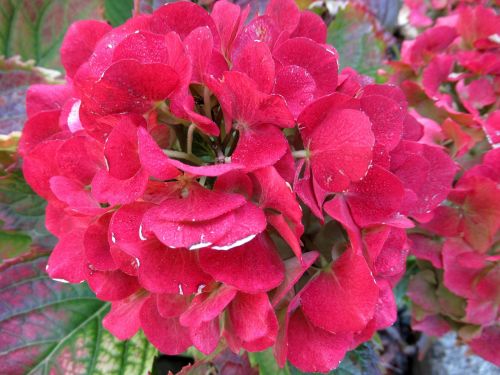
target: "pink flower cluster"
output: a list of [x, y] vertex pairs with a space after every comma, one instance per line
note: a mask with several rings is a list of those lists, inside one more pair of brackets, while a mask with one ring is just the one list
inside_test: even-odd
[[438, 337], [451, 330], [457, 331], [460, 340], [469, 344], [473, 352], [498, 365], [500, 361], [497, 348], [500, 344], [500, 255], [498, 246], [500, 223], [500, 105], [500, 17], [495, 10], [477, 2], [453, 1], [446, 8], [450, 10], [446, 15], [428, 23], [433, 25], [414, 40], [403, 44], [402, 61], [394, 63], [395, 73], [393, 78], [404, 89], [415, 108], [417, 117], [425, 125], [424, 140], [444, 144], [460, 166], [453, 189], [444, 203], [432, 211], [416, 233], [410, 235], [410, 249], [419, 260], [419, 271], [410, 283], [409, 294], [413, 302], [413, 328]]
[[[273, 347], [280, 366], [288, 360], [303, 371], [328, 371], [337, 366], [347, 351], [370, 338], [375, 330], [391, 325], [397, 317], [392, 288], [404, 272], [408, 248], [406, 231], [447, 197], [457, 167], [441, 148], [419, 142], [424, 129], [408, 112], [404, 95], [396, 86], [376, 85], [348, 68], [339, 74], [336, 49], [326, 44], [326, 25], [312, 12], [300, 12], [292, 0], [271, 0], [264, 14], [247, 21], [248, 11], [223, 0], [215, 3], [210, 14], [191, 2], [170, 3], [149, 15], [138, 15], [114, 30], [103, 22], [85, 21], [73, 23], [64, 40], [60, 54], [68, 78], [63, 86], [34, 85], [27, 96], [28, 117], [20, 144], [25, 178], [36, 192], [47, 199], [46, 226], [59, 239], [46, 268], [52, 278], [74, 283], [86, 281], [98, 298], [111, 302], [112, 308], [102, 324], [120, 339], [130, 338], [141, 328], [150, 341], [165, 354], [181, 353], [192, 345], [208, 355], [220, 344], [234, 350], [258, 351]], [[308, 234], [334, 224], [338, 230], [324, 233], [337, 244], [318, 252]]]

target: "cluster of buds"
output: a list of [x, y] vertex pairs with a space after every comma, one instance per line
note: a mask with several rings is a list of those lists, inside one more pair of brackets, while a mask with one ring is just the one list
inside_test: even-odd
[[211, 13], [190, 2], [169, 3], [149, 15], [138, 15], [115, 29], [99, 21], [80, 21], [71, 26], [61, 47], [61, 59], [66, 71], [66, 84], [54, 86], [33, 85], [27, 96], [28, 117], [20, 144], [25, 178], [35, 191], [47, 200], [46, 227], [59, 239], [46, 268], [52, 278], [73, 283], [86, 281], [98, 298], [111, 302], [111, 309], [102, 324], [119, 339], [131, 338], [140, 328], [161, 353], [178, 354], [193, 346], [207, 354], [223, 346], [234, 350], [260, 351], [272, 347], [279, 365], [289, 361], [303, 371], [329, 371], [337, 366], [346, 353], [397, 319], [392, 288], [404, 273], [408, 249], [406, 229], [435, 209], [448, 194], [457, 167], [442, 148], [420, 142], [424, 127], [408, 114], [405, 96], [396, 86], [378, 85], [348, 68], [339, 73], [336, 49], [326, 44], [326, 25], [313, 12], [300, 11], [292, 0], [271, 0], [264, 14], [247, 21], [248, 11], [224, 0], [214, 3]]
[[[424, 139], [428, 142], [444, 145], [460, 167], [452, 190], [444, 203], [431, 212], [416, 231], [409, 236], [411, 252], [417, 256], [419, 272], [411, 280], [409, 294], [413, 302], [413, 328], [435, 336], [440, 336], [451, 330], [457, 331], [459, 340], [468, 343], [473, 352], [498, 365], [500, 361], [496, 348], [500, 345], [500, 254], [499, 250], [500, 208], [500, 100], [500, 17], [492, 7], [487, 7], [487, 1], [478, 2], [458, 1], [436, 2], [432, 6], [445, 12], [443, 16], [434, 20], [427, 18], [419, 26], [431, 26], [414, 40], [403, 43], [402, 61], [393, 63], [395, 73], [392, 79], [404, 89], [416, 111], [415, 115], [424, 126]], [[427, 7], [422, 3], [420, 9], [413, 8], [414, 19], [422, 21]]]

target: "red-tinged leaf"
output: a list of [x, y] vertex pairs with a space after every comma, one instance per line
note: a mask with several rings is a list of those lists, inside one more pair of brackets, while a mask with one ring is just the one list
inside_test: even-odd
[[341, 333], [333, 334], [313, 325], [308, 319], [301, 309], [297, 309], [291, 317], [288, 327], [288, 352], [287, 356], [290, 362], [302, 371], [315, 372], [326, 372], [336, 368], [344, 357], [346, 353], [350, 348], [353, 339], [352, 332]]
[[[118, 341], [107, 331], [103, 329], [101, 322], [108, 309], [108, 305], [96, 299], [85, 285], [70, 285], [50, 280], [45, 273], [46, 256], [37, 258], [21, 260], [1, 270], [0, 279], [1, 297], [6, 305], [0, 314], [0, 367], [5, 374], [19, 375], [29, 373], [63, 375], [73, 372], [77, 367], [84, 373], [104, 373], [114, 375], [129, 373], [145, 375], [149, 372], [156, 352], [141, 333], [137, 335], [129, 341]], [[123, 357], [123, 352], [127, 352], [129, 356]]]
[[222, 282], [244, 292], [251, 293], [256, 293], [270, 290], [278, 286], [282, 281], [284, 277], [284, 267], [282, 262], [272, 241], [268, 238], [266, 234], [260, 234], [253, 240], [241, 246], [233, 248], [228, 251], [212, 250], [201, 250], [199, 255], [201, 268], [210, 275], [217, 281]]
[[441, 245], [437, 242], [432, 240], [432, 239], [421, 234], [411, 234], [408, 236], [409, 242], [410, 250], [412, 254], [416, 256], [417, 258], [426, 260], [431, 262], [434, 267], [440, 269], [443, 267], [441, 255]]
[[423, 332], [428, 335], [433, 336], [441, 336], [450, 331], [451, 327], [447, 321], [442, 317], [438, 315], [430, 315], [419, 321], [412, 321], [412, 329]]
[[412, 277], [409, 284], [407, 293], [413, 302], [423, 309], [428, 313], [434, 314], [439, 313], [439, 304], [437, 298], [436, 292], [437, 286], [432, 284], [429, 280], [432, 276], [431, 273], [429, 277], [430, 270], [429, 272], [428, 270], [423, 272], [418, 273]]
[[[40, 69], [35, 68], [33, 64], [23, 63], [18, 59], [12, 58], [10, 59], [0, 59], [0, 134], [5, 135], [22, 130], [26, 117], [25, 99], [29, 85], [46, 82], [46, 78]], [[0, 36], [0, 51], [2, 42]]]
[[[42, 1], [24, 1], [8, 2], [2, 3], [3, 12], [0, 16], [0, 49], [6, 57], [19, 55], [25, 60], [34, 59], [37, 65], [52, 68], [60, 68], [59, 49], [67, 28], [72, 22], [81, 19], [94, 19], [99, 18], [100, 1], [96, 0], [81, 2], [74, 0], [60, 2], [56, 0]], [[81, 44], [82, 51], [87, 46]]]
[[363, 256], [355, 253], [350, 248], [338, 259], [332, 265], [331, 269], [320, 273], [316, 278], [310, 281], [301, 294], [301, 301], [303, 312], [314, 325], [333, 333], [351, 332], [362, 330], [373, 317], [377, 300], [379, 295], [379, 290]]
[[341, 67], [351, 67], [363, 74], [374, 75], [385, 59], [385, 45], [380, 30], [378, 30], [374, 17], [362, 8], [355, 4], [349, 4], [348, 6], [338, 11], [334, 20], [330, 25], [328, 29], [328, 43], [333, 45], [338, 52]]
[[[45, 202], [29, 187], [19, 172], [14, 172], [0, 178], [0, 218], [3, 222], [2, 229], [8, 231], [22, 231], [25, 235], [29, 235], [33, 243], [45, 247], [52, 247], [55, 243], [54, 238], [49, 234], [45, 228], [44, 219]], [[5, 247], [0, 257], [5, 259], [6, 257], [4, 253]]]

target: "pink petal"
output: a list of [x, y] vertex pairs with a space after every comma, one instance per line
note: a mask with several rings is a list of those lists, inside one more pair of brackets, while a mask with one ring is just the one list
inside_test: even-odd
[[267, 6], [265, 11], [265, 15], [270, 16], [276, 23], [279, 28], [284, 31], [291, 33], [295, 30], [299, 22], [300, 18], [300, 11], [296, 4], [293, 0], [270, 0]]
[[218, 317], [208, 322], [202, 322], [199, 326], [195, 327], [189, 327], [190, 338], [194, 346], [204, 354], [208, 355], [213, 352], [216, 348], [219, 342], [220, 336], [220, 325]]
[[89, 225], [85, 233], [84, 238], [85, 254], [87, 259], [94, 268], [100, 271], [108, 271], [115, 270], [118, 268], [113, 259], [110, 252], [110, 245], [108, 241], [108, 228], [112, 215], [110, 212], [99, 217]]
[[103, 170], [98, 171], [91, 183], [91, 191], [96, 200], [100, 202], [107, 202], [111, 205], [126, 204], [131, 203], [143, 195], [148, 182], [148, 176], [145, 170], [141, 169], [133, 176], [125, 181], [111, 176], [107, 171]]
[[135, 293], [140, 287], [136, 277], [128, 275], [118, 270], [114, 271], [98, 271], [91, 269], [92, 265], [86, 268], [87, 274], [87, 282], [91, 290], [96, 294], [97, 298], [107, 301], [121, 300]]

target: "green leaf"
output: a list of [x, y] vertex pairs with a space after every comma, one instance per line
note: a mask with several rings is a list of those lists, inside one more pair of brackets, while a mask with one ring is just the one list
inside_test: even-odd
[[[355, 350], [348, 352], [337, 369], [330, 371], [327, 375], [379, 375], [380, 371], [377, 366], [378, 362], [378, 357], [370, 343], [366, 343], [359, 346]], [[253, 353], [248, 353], [251, 365], [259, 370], [259, 375], [314, 375], [317, 373], [306, 373], [301, 371], [294, 366], [288, 363], [283, 368], [279, 368], [274, 357], [272, 350], [270, 349], [265, 351]]]
[[81, 19], [93, 19], [100, 18], [103, 0], [0, 0], [0, 55], [7, 57], [20, 55], [23, 60], [34, 59], [38, 65], [53, 68], [60, 68], [59, 55], [59, 48], [67, 28], [73, 21]]
[[382, 67], [385, 57], [385, 51], [386, 47], [377, 27], [375, 18], [361, 7], [349, 3], [344, 9], [340, 9], [328, 29], [328, 37], [327, 42], [332, 45], [337, 49], [341, 68], [351, 67], [363, 74], [375, 76], [378, 68]]
[[0, 300], [2, 304], [0, 311], [0, 374], [53, 375], [75, 374], [110, 375], [132, 374], [136, 375], [149, 374], [156, 351], [141, 333], [128, 341], [118, 341], [102, 327], [101, 322], [110, 305], [96, 299], [85, 284], [74, 285], [55, 282], [45, 275], [46, 255], [35, 254], [20, 261], [0, 268]]
[[271, 348], [262, 352], [248, 353], [249, 359], [252, 367], [257, 367], [259, 371], [259, 375], [291, 375], [288, 364], [283, 367], [285, 368], [280, 368], [277, 363], [275, 359]]
[[112, 26], [116, 27], [124, 23], [128, 19], [132, 17], [132, 15], [134, 4], [134, 0], [105, 0], [104, 4], [105, 14], [105, 18], [110, 22]]
[[3, 260], [16, 257], [23, 253], [28, 251], [32, 242], [31, 237], [21, 232], [13, 231], [8, 231], [0, 230], [0, 264]]
[[46, 204], [45, 200], [37, 195], [28, 185], [19, 171], [15, 171], [4, 176], [0, 176], [0, 220], [4, 221], [3, 230], [21, 231], [30, 236], [34, 244], [48, 248], [52, 248], [55, 243], [55, 238], [45, 229], [45, 218], [44, 216]]

